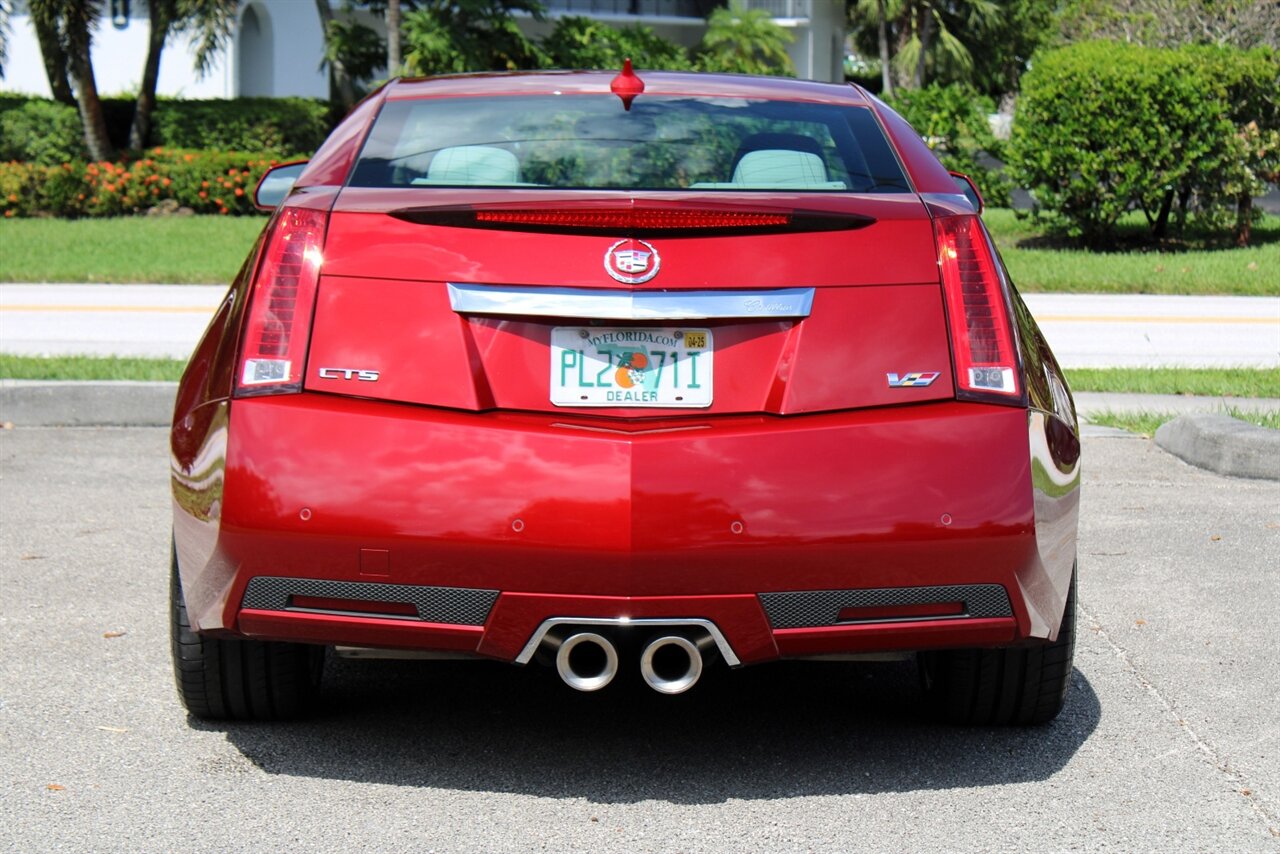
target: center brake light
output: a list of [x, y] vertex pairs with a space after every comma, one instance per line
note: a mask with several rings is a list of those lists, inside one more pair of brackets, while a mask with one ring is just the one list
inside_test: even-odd
[[994, 254], [977, 215], [938, 216], [934, 221], [943, 289], [946, 303], [956, 370], [957, 397], [1007, 403], [1021, 403], [1022, 395], [1018, 355], [1000, 274]]
[[301, 388], [327, 224], [327, 211], [285, 206], [272, 227], [249, 297], [248, 315], [237, 376], [236, 395], [243, 396], [299, 392]]
[[851, 230], [865, 227], [876, 222], [874, 218], [855, 213], [800, 210], [748, 210], [738, 207], [560, 205], [550, 204], [501, 207], [444, 206], [412, 208], [391, 211], [390, 215], [402, 220], [423, 225], [541, 233], [630, 237], [712, 237]]

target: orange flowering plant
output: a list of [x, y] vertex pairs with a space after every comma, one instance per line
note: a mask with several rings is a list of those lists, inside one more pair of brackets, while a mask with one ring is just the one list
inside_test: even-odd
[[256, 214], [251, 194], [262, 174], [279, 160], [257, 155], [234, 152], [154, 148], [134, 157], [112, 162], [67, 162], [53, 167], [20, 162], [0, 163], [0, 212], [4, 217], [25, 216], [71, 217], [139, 214], [169, 199], [198, 213], [230, 215]]

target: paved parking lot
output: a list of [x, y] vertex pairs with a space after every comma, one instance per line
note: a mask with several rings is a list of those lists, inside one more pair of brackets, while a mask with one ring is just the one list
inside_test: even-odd
[[172, 693], [165, 611], [169, 514], [164, 429], [17, 428], [0, 432], [0, 847], [9, 850], [637, 850], [1280, 851], [1280, 729], [1276, 712], [1280, 610], [1280, 483], [1229, 479], [1190, 468], [1139, 437], [1087, 438], [1081, 545], [1081, 633], [1067, 711], [1051, 726], [1020, 730], [937, 727], [919, 715], [913, 669], [899, 665], [779, 664], [719, 675], [687, 695], [667, 699], [630, 685], [595, 696], [574, 695], [544, 670], [471, 663], [331, 663], [326, 708], [314, 719], [292, 725], [212, 726], [188, 720]]

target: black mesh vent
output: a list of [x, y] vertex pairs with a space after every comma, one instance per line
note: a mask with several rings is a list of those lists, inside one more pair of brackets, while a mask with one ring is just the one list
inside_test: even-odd
[[375, 602], [411, 603], [417, 608], [418, 619], [434, 623], [463, 625], [483, 625], [499, 594], [496, 590], [408, 585], [260, 576], [251, 579], [241, 603], [243, 608], [279, 611], [289, 610], [289, 596], [302, 596]]
[[784, 592], [758, 594], [773, 628], [799, 628], [837, 625], [841, 609], [931, 604], [961, 601], [965, 604], [965, 617], [1004, 617], [1013, 615], [1006, 589], [1000, 584], [891, 588]]

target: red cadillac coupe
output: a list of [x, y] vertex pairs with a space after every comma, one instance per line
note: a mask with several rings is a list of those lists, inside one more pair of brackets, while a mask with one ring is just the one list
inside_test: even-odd
[[275, 211], [193, 355], [179, 388], [171, 435], [174, 530], [171, 642], [180, 697], [197, 718], [276, 719], [303, 713], [315, 703], [326, 648], [338, 656], [468, 657], [544, 666], [577, 691], [596, 691], [625, 676], [671, 695], [692, 689], [706, 669], [790, 659], [917, 659], [926, 701], [951, 722], [1025, 724], [1052, 720], [1062, 707], [1072, 667], [1080, 444], [1073, 402], [1054, 357], [1012, 285], [980, 217], [980, 200], [964, 178], [947, 173], [904, 119], [858, 86], [735, 76], [634, 72], [475, 75], [389, 82], [355, 109], [308, 163], [277, 168], [259, 186], [258, 203]]

